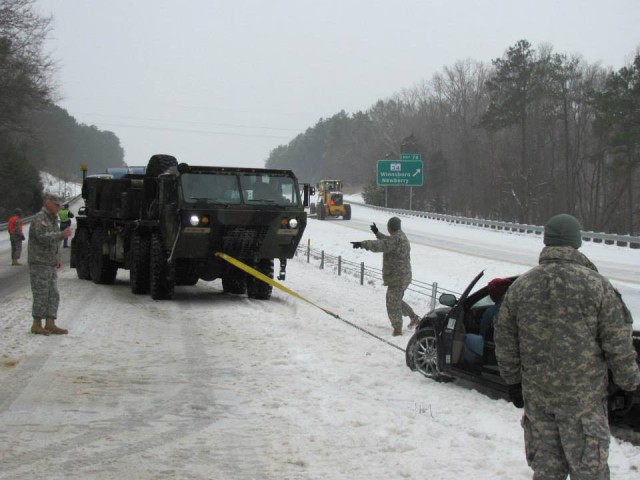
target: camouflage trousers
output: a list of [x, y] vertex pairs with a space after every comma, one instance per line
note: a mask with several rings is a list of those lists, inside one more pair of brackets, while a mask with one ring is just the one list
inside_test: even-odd
[[388, 286], [386, 294], [386, 306], [388, 317], [393, 328], [397, 328], [401, 329], [403, 322], [402, 317], [407, 316], [411, 318], [417, 317], [414, 311], [403, 299], [404, 293], [409, 284], [401, 286]]
[[11, 256], [12, 260], [16, 260], [20, 259], [22, 250], [22, 245], [23, 241], [21, 237], [17, 235], [10, 235], [11, 252]]
[[574, 408], [553, 408], [538, 406], [527, 401], [525, 405], [525, 413], [522, 419], [527, 462], [534, 472], [533, 480], [565, 480], [570, 473], [572, 480], [608, 480], [610, 476], [608, 461], [610, 434], [607, 416], [606, 404], [595, 406], [589, 410], [578, 411]]
[[33, 298], [32, 316], [41, 319], [56, 319], [59, 303], [59, 294], [57, 286], [57, 272], [55, 266], [34, 265], [30, 265], [30, 279]]

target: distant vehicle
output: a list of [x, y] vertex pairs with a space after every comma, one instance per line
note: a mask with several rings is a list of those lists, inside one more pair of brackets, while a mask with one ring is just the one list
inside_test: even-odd
[[[508, 399], [507, 387], [500, 375], [495, 354], [495, 343], [493, 337], [493, 326], [485, 334], [483, 356], [479, 362], [470, 363], [464, 360], [464, 342], [466, 334], [480, 334], [480, 321], [485, 310], [493, 304], [486, 286], [471, 294], [470, 292], [485, 273], [481, 272], [472, 280], [458, 300], [454, 295], [446, 293], [440, 296], [439, 301], [443, 306], [428, 312], [422, 319], [416, 328], [406, 347], [406, 363], [409, 368], [435, 380], [446, 380], [459, 377], [491, 389]], [[621, 390], [610, 381], [609, 390], [609, 416], [612, 423], [625, 424], [640, 432], [640, 386], [635, 394], [633, 406], [630, 411], [623, 411], [624, 398]], [[633, 330], [633, 342], [636, 350], [640, 355], [640, 331]], [[637, 360], [640, 366], [640, 356]]]
[[342, 180], [321, 180], [317, 186], [318, 199], [316, 204], [312, 203], [309, 205], [311, 215], [316, 214], [319, 221], [329, 217], [341, 217], [345, 220], [351, 220], [351, 205], [344, 203], [343, 196], [343, 184]]
[[[155, 300], [172, 298], [175, 285], [193, 285], [200, 280], [211, 281], [221, 277], [224, 291], [260, 299], [270, 299], [272, 286], [247, 274], [214, 255], [218, 252], [225, 253], [251, 266], [270, 278], [274, 276], [274, 260], [278, 258], [280, 267], [278, 279], [284, 280], [287, 260], [293, 257], [306, 226], [307, 218], [304, 207], [308, 202], [308, 193], [301, 196], [297, 179], [291, 170], [197, 166], [180, 163], [171, 155], [153, 155], [143, 173], [127, 173], [121, 177], [87, 176], [83, 184], [82, 193], [85, 203], [76, 216], [77, 226], [72, 243], [71, 264], [80, 279], [91, 279], [94, 283], [113, 284], [119, 268], [129, 270], [131, 291], [136, 294], [149, 293]], [[309, 192], [306, 185], [302, 192]]]

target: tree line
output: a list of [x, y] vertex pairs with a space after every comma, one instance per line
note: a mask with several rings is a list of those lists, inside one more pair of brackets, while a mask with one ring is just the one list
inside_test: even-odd
[[81, 164], [90, 164], [95, 171], [103, 171], [107, 166], [124, 166], [124, 152], [117, 137], [111, 132], [100, 131], [94, 126], [80, 124], [63, 109], [55, 105], [54, 81], [55, 63], [44, 51], [44, 43], [51, 30], [52, 18], [40, 15], [34, 7], [35, 0], [0, 0], [0, 190], [3, 194], [0, 198], [0, 218], [5, 219], [18, 207], [28, 214], [38, 210], [42, 204], [43, 186], [38, 172], [45, 171], [68, 181], [79, 181], [82, 176], [80, 168]]
[[[580, 57], [557, 53], [548, 44], [537, 48], [522, 39], [489, 64], [472, 60], [460, 61], [436, 74], [429, 80], [376, 103], [366, 111], [349, 114], [342, 111], [330, 118], [323, 119], [287, 144], [273, 149], [266, 163], [269, 168], [292, 168], [301, 179], [314, 182], [326, 177], [341, 178], [354, 189], [362, 189], [366, 202], [379, 205], [385, 204], [385, 191], [376, 185], [376, 164], [381, 159], [399, 159], [402, 152], [422, 154], [425, 169], [424, 186], [411, 188], [411, 208], [442, 213], [542, 225], [551, 215], [562, 212], [576, 215], [587, 230], [637, 234], [640, 227], [639, 166], [640, 157], [640, 54], [617, 72], [589, 64]], [[389, 206], [409, 208], [409, 187], [387, 187], [386, 199]]]

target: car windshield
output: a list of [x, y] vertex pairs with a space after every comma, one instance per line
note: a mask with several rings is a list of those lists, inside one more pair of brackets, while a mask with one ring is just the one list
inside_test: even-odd
[[284, 206], [293, 205], [298, 205], [299, 201], [298, 193], [292, 177], [283, 175], [270, 174], [266, 175], [240, 175], [240, 182], [245, 201], [252, 204], [275, 204]]
[[217, 204], [239, 204], [241, 199], [237, 176], [232, 174], [206, 173], [200, 173], [194, 174], [186, 173], [181, 176], [181, 183], [183, 200], [187, 203], [194, 203], [203, 202]]

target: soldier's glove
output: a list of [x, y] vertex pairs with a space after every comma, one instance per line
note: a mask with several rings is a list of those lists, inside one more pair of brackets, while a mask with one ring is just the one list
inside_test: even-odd
[[375, 221], [370, 227], [371, 231], [375, 234], [377, 234], [379, 230], [378, 229], [375, 223]]
[[350, 242], [355, 250], [356, 249], [362, 248], [362, 242]]
[[26, 238], [23, 233], [22, 235], [21, 233], [20, 237], [23, 242], [24, 240], [25, 242]]
[[524, 401], [522, 393], [522, 383], [516, 383], [518, 384], [508, 385], [508, 393], [510, 400], [514, 405], [515, 407], [520, 408], [524, 408]]

